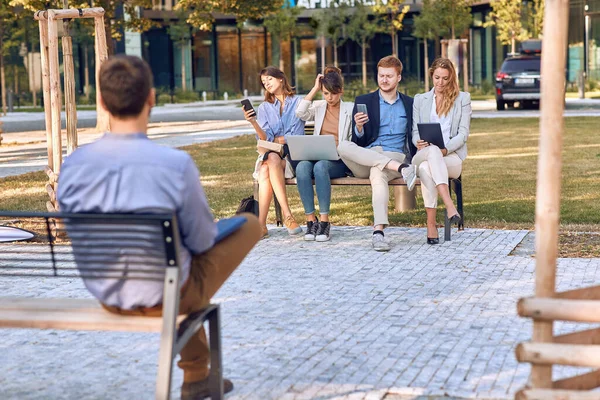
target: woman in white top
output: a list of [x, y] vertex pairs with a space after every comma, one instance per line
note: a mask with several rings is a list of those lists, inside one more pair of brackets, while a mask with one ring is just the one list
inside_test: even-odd
[[[467, 155], [467, 139], [469, 135], [471, 114], [471, 99], [469, 93], [459, 91], [458, 81], [455, 69], [451, 61], [445, 58], [437, 58], [429, 70], [433, 82], [434, 88], [429, 92], [415, 96], [413, 106], [413, 116], [412, 139], [418, 150], [409, 167], [403, 169], [402, 173], [410, 191], [414, 187], [416, 176], [420, 178], [424, 204], [427, 216], [427, 244], [439, 244], [439, 239], [436, 224], [436, 214], [438, 194], [442, 198], [451, 223], [460, 223], [460, 216], [450, 196], [448, 185], [448, 178], [457, 178], [461, 175], [463, 162]], [[440, 123], [445, 147], [441, 149], [419, 138], [418, 123], [436, 122]]]
[[[335, 139], [337, 145], [350, 139], [352, 120], [353, 103], [341, 101], [341, 97], [343, 93], [343, 80], [340, 69], [335, 67], [326, 67], [323, 74], [318, 74], [313, 88], [300, 103], [296, 111], [296, 116], [304, 121], [315, 121], [314, 135], [332, 135]], [[297, 186], [307, 219], [307, 226], [305, 234], [305, 240], [322, 242], [330, 240], [331, 235], [329, 218], [331, 197], [331, 179], [344, 177], [349, 170], [341, 159], [336, 161], [323, 160], [317, 161], [300, 161], [296, 167]], [[313, 183], [314, 178], [321, 222], [315, 217], [315, 208]], [[312, 101], [318, 90], [322, 91], [324, 100]]]

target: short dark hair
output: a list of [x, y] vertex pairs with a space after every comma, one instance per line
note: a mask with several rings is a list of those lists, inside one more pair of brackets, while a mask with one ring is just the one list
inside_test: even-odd
[[147, 63], [138, 57], [125, 55], [115, 55], [107, 59], [101, 66], [99, 74], [99, 88], [102, 99], [106, 108], [110, 114], [116, 117], [121, 118], [137, 117], [142, 111], [153, 85], [152, 71]]
[[325, 88], [328, 91], [333, 94], [340, 94], [343, 90], [343, 78], [341, 74], [341, 70], [339, 68], [331, 66], [327, 66], [324, 71], [323, 76], [320, 81], [321, 89]]
[[[288, 80], [285, 74], [278, 68], [274, 66], [267, 66], [261, 70], [259, 74], [259, 78], [263, 76], [270, 76], [277, 79], [280, 79], [282, 82], [284, 94], [287, 98], [293, 96], [295, 92], [294, 88], [290, 85]], [[261, 78], [261, 84], [265, 92], [265, 101], [271, 103], [275, 103], [275, 96], [268, 91], [264, 86]]]

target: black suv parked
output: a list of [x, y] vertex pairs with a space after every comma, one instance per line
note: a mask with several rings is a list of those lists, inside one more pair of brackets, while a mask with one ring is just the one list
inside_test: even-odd
[[513, 54], [505, 59], [500, 70], [496, 76], [496, 96], [497, 110], [504, 110], [506, 105], [513, 107], [516, 100], [526, 107], [535, 103], [539, 104], [540, 97], [540, 86], [541, 42], [537, 41], [528, 41], [523, 43], [521, 53], [517, 55]]

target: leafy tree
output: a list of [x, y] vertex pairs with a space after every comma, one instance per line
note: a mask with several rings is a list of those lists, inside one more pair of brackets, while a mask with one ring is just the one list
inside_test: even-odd
[[435, 0], [434, 6], [438, 15], [438, 24], [439, 22], [441, 36], [448, 39], [454, 39], [463, 34], [470, 26], [472, 22], [471, 7], [471, 0]]
[[413, 36], [423, 39], [424, 49], [424, 73], [425, 91], [429, 91], [429, 67], [428, 48], [427, 41], [432, 40], [440, 36], [440, 25], [438, 21], [439, 14], [436, 9], [434, 4], [434, 0], [424, 0], [422, 10], [420, 15], [416, 16], [414, 22], [414, 27]]
[[533, 0], [533, 2], [528, 3], [527, 15], [528, 29], [531, 38], [542, 38], [544, 17], [545, 0]]
[[175, 8], [181, 9], [192, 10], [187, 21], [194, 27], [201, 30], [211, 30], [214, 22], [213, 13], [217, 12], [230, 15], [235, 15], [239, 26], [248, 19], [257, 19], [276, 11], [284, 5], [284, 0], [184, 0], [180, 0]]
[[[97, 0], [92, 2], [81, 0], [75, 0], [70, 3], [70, 7], [77, 8], [100, 7], [104, 8], [105, 12], [104, 20], [106, 36], [107, 38], [120, 39], [123, 31], [128, 30], [139, 32], [143, 32], [151, 28], [154, 24], [151, 20], [138, 16], [137, 7], [144, 8], [151, 8], [153, 4], [153, 0], [130, 0], [126, 2], [114, 0]], [[10, 0], [11, 6], [22, 6], [24, 9], [32, 12], [51, 8], [58, 9], [63, 9], [62, 1], [58, 0], [49, 1], [37, 0]], [[115, 14], [119, 6], [123, 6], [123, 12], [128, 14], [128, 18], [115, 18]], [[108, 55], [114, 54], [114, 44], [112, 40], [107, 40]]]
[[263, 24], [271, 34], [272, 38], [277, 38], [279, 47], [279, 67], [283, 72], [284, 68], [284, 63], [281, 48], [281, 42], [291, 40], [295, 35], [297, 31], [297, 18], [301, 12], [301, 8], [297, 7], [290, 7], [289, 1], [287, 0], [285, 6], [274, 12], [271, 13], [264, 18]]
[[333, 45], [334, 65], [338, 67], [338, 55], [337, 48], [343, 44], [347, 39], [345, 32], [345, 23], [348, 16], [348, 4], [344, 2], [331, 1], [328, 8], [320, 10], [313, 15], [312, 19], [316, 25], [318, 34], [330, 39]]
[[362, 58], [362, 81], [363, 87], [367, 87], [367, 75], [366, 52], [369, 42], [379, 30], [377, 20], [371, 19], [370, 14], [371, 8], [363, 3], [366, 0], [356, 0], [354, 13], [350, 17], [346, 26], [347, 30], [348, 38], [358, 43], [361, 48]]
[[191, 39], [193, 33], [191, 27], [187, 22], [186, 13], [183, 9], [178, 9], [177, 14], [178, 18], [176, 22], [171, 24], [168, 28], [168, 33], [172, 41], [181, 47], [181, 68], [182, 90], [187, 91], [186, 65], [185, 60], [186, 59], [184, 49]]
[[398, 51], [397, 32], [403, 30], [403, 21], [410, 8], [409, 4], [401, 7], [405, 2], [405, 0], [387, 0], [384, 4], [383, 0], [377, 0], [375, 5], [373, 7], [373, 11], [377, 14], [381, 16], [380, 23], [381, 32], [388, 33], [390, 34], [392, 42], [392, 52], [394, 56], [398, 56]]
[[496, 26], [497, 30], [497, 38], [505, 45], [511, 44], [511, 52], [515, 53], [516, 47], [516, 42], [528, 39], [528, 33], [524, 28], [522, 23], [523, 17], [523, 13], [522, 0], [492, 0], [490, 4], [492, 8], [484, 27], [492, 26]]

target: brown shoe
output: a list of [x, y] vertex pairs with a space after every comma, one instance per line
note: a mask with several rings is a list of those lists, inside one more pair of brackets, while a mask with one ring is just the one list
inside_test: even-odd
[[296, 235], [302, 233], [302, 229], [291, 214], [290, 216], [285, 217], [284, 221], [284, 225], [285, 225], [290, 235]]
[[262, 226], [262, 232], [261, 239], [266, 238], [269, 236], [269, 232], [267, 226]]
[[[185, 381], [182, 385], [181, 390], [181, 400], [197, 400], [204, 399], [210, 397], [209, 376], [207, 378], [201, 381], [186, 383]], [[229, 380], [224, 378], [223, 383], [224, 393], [230, 393], [233, 389], [233, 383]]]

